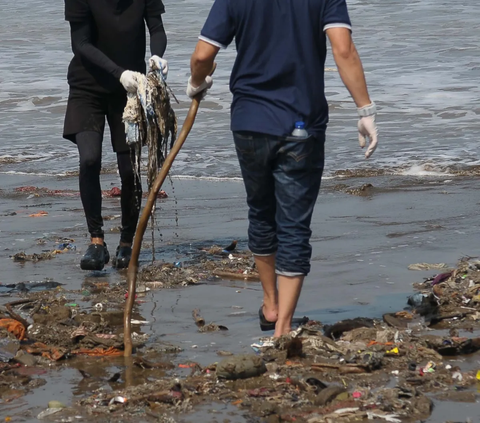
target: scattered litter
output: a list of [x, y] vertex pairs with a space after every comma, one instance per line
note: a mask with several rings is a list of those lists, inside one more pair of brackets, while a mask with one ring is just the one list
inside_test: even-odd
[[33, 214], [30, 214], [29, 217], [33, 217], [33, 218], [37, 217], [41, 217], [49, 215], [47, 214], [49, 213], [45, 211], [41, 211]]
[[62, 403], [59, 401], [53, 400], [48, 403], [48, 408], [53, 409], [57, 409], [66, 408], [66, 405]]
[[462, 373], [457, 371], [452, 374], [452, 379], [457, 380], [460, 382], [463, 380], [463, 376]]
[[123, 404], [127, 402], [127, 398], [120, 396], [116, 396], [110, 400], [109, 405], [114, 405], [112, 404], [118, 403]]
[[380, 414], [375, 412], [369, 411], [367, 413], [369, 421], [370, 420], [372, 420], [380, 418], [390, 423], [402, 423], [402, 420], [398, 418], [400, 416], [393, 414]]
[[431, 373], [435, 372], [435, 370], [436, 366], [434, 362], [430, 361], [431, 362], [428, 362], [426, 366], [421, 369], [423, 373]]
[[26, 329], [24, 325], [18, 321], [14, 319], [10, 319], [4, 318], [6, 319], [0, 319], [0, 328], [3, 328], [16, 337], [20, 341], [24, 339], [26, 334]]
[[149, 321], [145, 321], [133, 319], [131, 319], [131, 324], [140, 325], [145, 325], [150, 323]]
[[63, 409], [59, 408], [47, 408], [47, 409], [43, 411], [37, 415], [37, 419], [41, 420], [56, 413], [57, 413]]
[[446, 268], [448, 267], [446, 263], [431, 264], [427, 263], [415, 263], [417, 264], [412, 264], [408, 266], [409, 271], [410, 270], [425, 271], [435, 269], [441, 269]]
[[76, 245], [70, 242], [63, 242], [65, 243], [58, 244], [56, 248], [56, 250], [61, 251], [76, 251]]

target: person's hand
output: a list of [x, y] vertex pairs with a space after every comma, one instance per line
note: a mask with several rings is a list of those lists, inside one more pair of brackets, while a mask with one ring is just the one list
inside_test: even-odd
[[168, 73], [168, 61], [156, 55], [154, 55], [148, 60], [150, 70], [161, 70], [162, 74], [166, 80]]
[[369, 158], [373, 153], [377, 147], [378, 139], [378, 131], [375, 119], [376, 117], [376, 107], [374, 103], [370, 103], [372, 104], [357, 109], [360, 118], [358, 122], [359, 140], [360, 148], [365, 148], [367, 139], [368, 139], [368, 147], [365, 153], [365, 158]]
[[191, 82], [191, 77], [189, 78], [186, 93], [187, 94], [189, 98], [193, 99], [197, 94], [202, 93], [202, 99], [204, 98], [206, 94], [208, 89], [212, 87], [213, 81], [212, 77], [208, 76], [207, 75], [205, 79], [200, 86], [196, 87], [193, 86]]
[[136, 72], [135, 72], [127, 70], [121, 74], [120, 81], [123, 86], [127, 92], [131, 93], [135, 93], [137, 90], [138, 86], [138, 82]]

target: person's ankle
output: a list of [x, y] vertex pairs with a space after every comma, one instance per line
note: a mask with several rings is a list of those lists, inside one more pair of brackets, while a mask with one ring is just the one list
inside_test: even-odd
[[99, 237], [92, 237], [91, 240], [91, 244], [102, 245], [104, 245], [104, 239]]
[[119, 244], [120, 247], [132, 247], [132, 243], [130, 242], [131, 243], [121, 241]]
[[277, 320], [275, 328], [274, 337], [281, 337], [281, 336], [289, 334], [291, 331], [291, 322], [284, 322]]
[[263, 313], [266, 320], [270, 322], [276, 322], [278, 317], [278, 306], [276, 302], [264, 298], [263, 305]]

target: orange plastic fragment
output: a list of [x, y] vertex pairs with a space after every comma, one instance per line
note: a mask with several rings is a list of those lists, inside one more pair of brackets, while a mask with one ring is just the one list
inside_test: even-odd
[[87, 355], [92, 357], [111, 356], [120, 356], [124, 354], [123, 351], [120, 350], [114, 347], [110, 347], [106, 349], [99, 347], [91, 349], [84, 348], [81, 348], [77, 350], [71, 351], [71, 354], [80, 355]]
[[239, 399], [239, 400], [234, 401], [233, 400], [232, 405], [239, 405], [244, 402], [242, 401], [244, 400]]
[[23, 324], [14, 319], [0, 319], [0, 326], [1, 328], [5, 328], [8, 332], [12, 333], [16, 338], [20, 340], [24, 340], [25, 338], [26, 329]]
[[189, 364], [179, 364], [178, 367], [181, 368], [192, 368], [196, 367], [196, 363], [191, 363]]
[[22, 346], [22, 349], [31, 354], [37, 355], [41, 354], [44, 357], [54, 361], [57, 361], [64, 357], [66, 353], [66, 350], [60, 348], [50, 347], [43, 343], [39, 342], [35, 342], [34, 344]]
[[28, 217], [40, 217], [48, 215], [48, 212], [44, 211], [40, 211], [40, 212], [28, 215], [30, 216]]

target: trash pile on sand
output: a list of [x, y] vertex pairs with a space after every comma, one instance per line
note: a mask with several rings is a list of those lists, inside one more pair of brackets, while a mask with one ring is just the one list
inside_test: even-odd
[[[188, 412], [198, 405], [220, 402], [235, 406], [254, 421], [278, 422], [339, 423], [366, 421], [399, 422], [426, 419], [432, 413], [433, 399], [466, 402], [477, 402], [480, 379], [479, 367], [464, 358], [480, 349], [480, 284], [480, 261], [463, 258], [455, 269], [419, 264], [411, 269], [441, 269], [439, 273], [414, 286], [419, 291], [409, 297], [404, 310], [386, 314], [380, 319], [357, 318], [326, 325], [312, 320], [280, 339], [262, 338], [251, 346], [251, 354], [233, 355], [219, 350], [219, 361], [203, 367], [195, 362], [179, 365], [191, 374], [179, 377], [177, 367], [170, 362], [151, 360], [164, 352], [150, 345], [146, 334], [135, 333], [136, 355], [122, 373], [112, 376], [122, 389], [106, 389], [103, 385], [73, 406], [50, 412], [54, 421], [65, 421], [79, 415], [89, 419], [115, 418], [124, 420], [141, 418], [145, 421], [175, 421], [175, 414]], [[0, 310], [0, 370], [1, 374], [0, 395], [11, 395], [11, 385], [27, 390], [42, 380], [21, 375], [22, 365], [42, 367], [51, 362], [82, 354], [104, 356], [120, 355], [123, 347], [122, 324], [125, 287], [101, 286], [97, 283], [80, 292], [66, 292], [59, 286], [49, 291], [24, 293], [24, 298]], [[250, 255], [245, 252], [234, 253], [236, 245], [229, 250], [215, 247], [206, 250], [204, 258], [194, 264], [167, 264], [146, 267], [141, 273], [140, 283], [163, 282], [154, 287], [169, 287], [215, 275], [215, 269], [242, 276], [246, 268], [254, 272]], [[160, 368], [166, 373], [134, 387], [128, 383], [140, 368], [147, 373]], [[193, 322], [202, 331], [228, 329], [203, 320], [198, 310], [192, 311]], [[86, 297], [93, 306], [87, 311], [77, 306], [79, 296]], [[141, 316], [135, 315], [136, 323], [141, 322]]]
[[[28, 194], [27, 200], [31, 198], [48, 197], [75, 197], [80, 195], [79, 191], [72, 190], [66, 189], [58, 190], [54, 190], [47, 188], [43, 187], [31, 186], [23, 186], [17, 187], [14, 191], [15, 195]], [[102, 196], [105, 198], [115, 198], [121, 196], [121, 189], [117, 187], [110, 188], [112, 189], [102, 191]], [[160, 190], [157, 197], [160, 199], [168, 198], [168, 196], [164, 190]], [[142, 193], [143, 198], [147, 197], [148, 193]], [[30, 216], [33, 217], [40, 217], [41, 215], [36, 216]], [[49, 213], [43, 212], [47, 214]]]
[[217, 246], [213, 246], [209, 248], [201, 249], [193, 260], [184, 262], [179, 261], [174, 263], [153, 263], [142, 268], [139, 273], [138, 278], [140, 286], [144, 285], [148, 288], [169, 288], [175, 286], [185, 286], [195, 284], [201, 281], [211, 281], [217, 279], [234, 279], [254, 281], [259, 281], [258, 271], [256, 270], [252, 254], [246, 251], [236, 251], [237, 241], [233, 241], [230, 245], [225, 248]]

